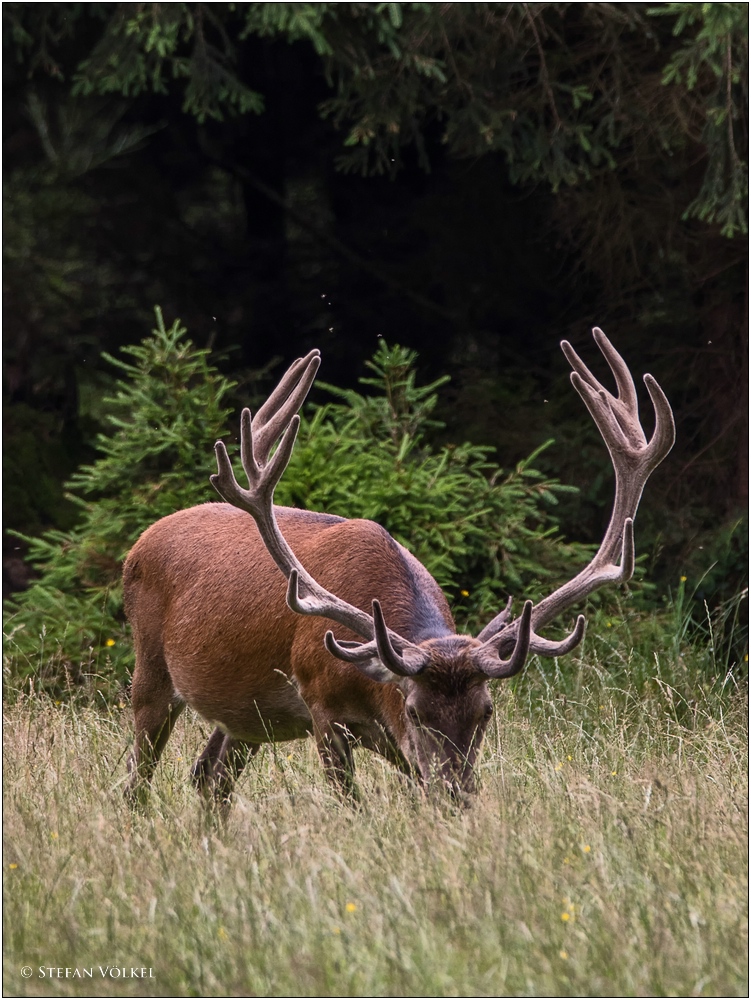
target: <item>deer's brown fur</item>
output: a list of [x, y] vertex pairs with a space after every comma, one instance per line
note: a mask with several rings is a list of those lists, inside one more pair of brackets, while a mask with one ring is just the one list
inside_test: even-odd
[[[332, 623], [322, 618], [297, 615], [287, 607], [285, 580], [270, 557], [250, 516], [227, 504], [210, 503], [172, 514], [151, 526], [131, 550], [124, 568], [125, 607], [135, 638], [136, 666], [131, 689], [138, 745], [132, 763], [133, 787], [149, 778], [178, 714], [186, 703], [233, 740], [254, 748], [263, 743], [315, 735], [325, 762], [337, 777], [348, 762], [330, 757], [349, 757], [347, 751], [334, 752], [349, 737], [385, 754], [405, 768], [404, 693], [399, 685], [378, 683], [328, 654], [322, 638]], [[334, 588], [347, 601], [367, 612], [376, 587], [390, 624], [412, 642], [453, 636], [456, 628], [442, 591], [420, 563], [375, 523], [276, 507], [276, 517], [285, 536], [306, 567], [324, 586]], [[474, 670], [463, 670], [454, 662], [445, 673], [437, 663], [421, 683], [456, 698], [483, 682]], [[205, 759], [214, 762], [224, 744], [223, 737], [215, 734]], [[196, 765], [199, 781], [211, 769]], [[342, 639], [359, 637], [342, 631]]]

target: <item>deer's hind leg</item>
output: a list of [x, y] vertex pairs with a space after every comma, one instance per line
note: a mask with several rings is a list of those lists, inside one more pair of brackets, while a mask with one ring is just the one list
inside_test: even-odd
[[260, 744], [239, 741], [224, 733], [218, 726], [212, 734], [206, 746], [194, 764], [191, 775], [198, 790], [215, 803], [224, 813], [228, 810], [234, 785], [249, 759], [255, 755], [260, 748]]
[[154, 771], [177, 719], [185, 707], [185, 703], [176, 692], [163, 656], [160, 652], [148, 656], [138, 655], [132, 683], [131, 696], [135, 726], [135, 741], [133, 751], [128, 761], [129, 780], [125, 794], [130, 803], [137, 804], [145, 800]]
[[205, 794], [210, 790], [213, 768], [220, 755], [226, 735], [222, 729], [217, 726], [212, 733], [204, 749], [196, 760], [191, 770], [191, 777], [198, 791]]

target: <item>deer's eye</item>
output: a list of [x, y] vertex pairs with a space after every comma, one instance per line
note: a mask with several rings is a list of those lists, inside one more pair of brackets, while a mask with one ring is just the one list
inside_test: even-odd
[[487, 721], [492, 717], [494, 709], [492, 705], [488, 705], [484, 711], [484, 717]]
[[409, 706], [407, 709], [407, 714], [411, 722], [415, 725], [420, 725], [420, 717], [418, 712], [414, 706]]

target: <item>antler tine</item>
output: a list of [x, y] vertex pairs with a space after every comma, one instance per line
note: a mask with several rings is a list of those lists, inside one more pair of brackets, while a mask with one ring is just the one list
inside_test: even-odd
[[635, 567], [634, 519], [629, 517], [625, 519], [622, 536], [621, 559], [617, 581], [624, 583], [631, 579], [633, 575]]
[[530, 643], [530, 653], [546, 657], [563, 656], [579, 645], [583, 638], [586, 628], [586, 620], [584, 615], [579, 614], [574, 630], [565, 639], [558, 641], [550, 641], [532, 632]]
[[629, 368], [601, 329], [595, 326], [592, 332], [596, 343], [607, 362], [615, 378], [619, 398], [627, 408], [633, 411], [634, 415], [638, 418], [638, 403], [635, 385]]
[[[380, 661], [394, 673], [401, 676], [415, 676], [424, 671], [428, 664], [429, 658], [423, 651], [419, 650], [410, 643], [406, 643], [399, 637], [397, 637], [387, 628], [379, 600], [374, 599], [372, 603], [376, 643]], [[401, 645], [401, 649], [397, 651], [396, 645]], [[396, 638], [397, 642], [392, 641]]]
[[352, 663], [361, 663], [377, 655], [377, 644], [375, 640], [365, 643], [337, 640], [330, 629], [324, 636], [324, 643], [328, 651], [334, 656], [344, 661]]
[[255, 453], [258, 461], [266, 462], [270, 449], [289, 422], [293, 414], [297, 413], [308, 393], [316, 376], [321, 361], [319, 351], [313, 350], [305, 357], [294, 362], [271, 395], [258, 410], [252, 422], [252, 436]]
[[513, 601], [513, 596], [509, 596], [505, 608], [496, 616], [495, 620], [499, 627], [499, 629], [507, 623], [510, 617]]
[[513, 601], [513, 597], [509, 596], [505, 608], [488, 623], [478, 636], [481, 641], [485, 642], [490, 640], [500, 632], [506, 628], [509, 621]]
[[261, 426], [267, 423], [280, 404], [286, 400], [298, 382], [300, 372], [307, 368], [313, 358], [318, 358], [320, 364], [320, 353], [319, 349], [313, 349], [305, 357], [296, 359], [290, 366], [282, 377], [279, 383], [268, 398], [258, 409], [255, 420]]
[[645, 374], [643, 378], [655, 411], [655, 429], [649, 443], [650, 461], [652, 469], [656, 467], [670, 451], [675, 441], [676, 433], [675, 424], [671, 406], [665, 394], [655, 379], [649, 374]]
[[508, 660], [501, 659], [499, 653], [500, 642], [506, 638], [506, 631], [486, 642], [472, 653], [473, 664], [486, 676], [493, 679], [508, 678], [521, 671], [528, 655], [532, 634], [531, 626], [533, 605], [531, 601], [526, 601], [521, 616], [513, 623], [514, 639], [513, 652]]

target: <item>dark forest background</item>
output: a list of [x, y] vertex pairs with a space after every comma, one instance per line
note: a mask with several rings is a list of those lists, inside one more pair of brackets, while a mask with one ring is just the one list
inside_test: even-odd
[[[234, 405], [255, 401], [291, 359], [315, 346], [322, 349], [326, 382], [354, 387], [381, 338], [417, 349], [423, 382], [451, 374], [440, 401], [444, 439], [492, 445], [507, 468], [552, 436], [556, 443], [536, 460], [542, 469], [580, 487], [559, 515], [569, 537], [595, 542], [608, 516], [612, 481], [605, 450], [569, 380], [558, 342], [565, 337], [602, 373], [589, 330], [601, 325], [637, 374], [654, 373], [676, 408], [677, 446], [652, 480], [640, 519], [639, 546], [663, 592], [685, 574], [711, 604], [742, 588], [746, 570], [747, 442], [747, 4], [442, 4], [4, 3], [3, 10], [4, 153], [4, 526], [30, 534], [71, 525], [76, 515], [61, 485], [82, 461], [91, 461], [107, 392], [117, 374], [102, 357], [148, 334], [158, 303], [168, 323], [179, 316], [198, 345], [215, 348], [220, 369], [239, 382]], [[6, 534], [3, 555], [5, 593], [29, 582], [22, 541]]]

